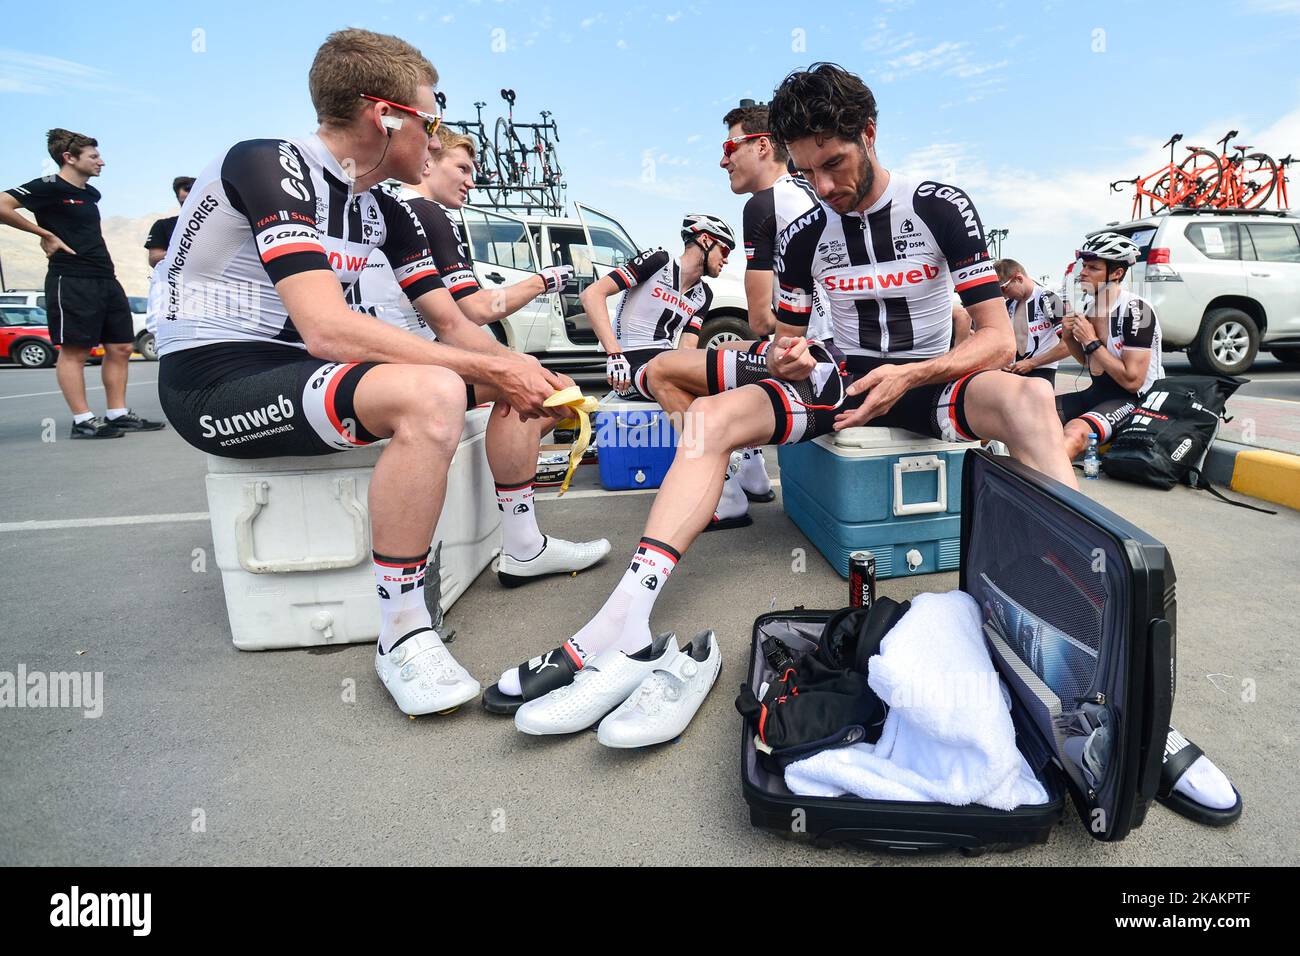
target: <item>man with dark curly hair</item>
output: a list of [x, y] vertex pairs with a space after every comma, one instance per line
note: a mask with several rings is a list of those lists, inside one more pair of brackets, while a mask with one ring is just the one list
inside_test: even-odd
[[[816, 190], [818, 205], [789, 224], [777, 239], [776, 270], [780, 284], [775, 343], [767, 350], [768, 378], [695, 400], [690, 406], [691, 440], [680, 443], [624, 578], [596, 615], [552, 656], [567, 663], [563, 674], [531, 686], [550, 689], [568, 684], [594, 654], [598, 673], [584, 680], [584, 693], [594, 701], [602, 673], [618, 674], [617, 653], [632, 655], [650, 644], [649, 620], [653, 605], [685, 550], [712, 520], [732, 450], [767, 443], [793, 443], [865, 423], [898, 427], [950, 440], [996, 439], [1005, 442], [1014, 456], [1070, 487], [1077, 487], [1048, 383], [999, 371], [1014, 358], [1014, 340], [975, 205], [961, 188], [928, 180], [917, 182], [886, 170], [876, 154], [877, 110], [873, 94], [859, 78], [833, 64], [819, 64], [785, 78], [769, 106], [770, 133], [789, 150], [796, 169]], [[826, 294], [834, 341], [809, 340], [805, 335], [816, 287]], [[954, 285], [976, 328], [966, 341], [949, 351]], [[541, 717], [550, 694], [522, 704], [516, 719]], [[530, 690], [506, 671], [499, 689], [528, 698]]]

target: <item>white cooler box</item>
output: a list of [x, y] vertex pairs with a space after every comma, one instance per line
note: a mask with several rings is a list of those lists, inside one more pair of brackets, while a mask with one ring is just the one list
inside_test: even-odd
[[[253, 650], [376, 641], [380, 619], [372, 562], [367, 496], [370, 478], [384, 443], [359, 449], [325, 456], [240, 460], [208, 456], [207, 495], [217, 564], [221, 572], [233, 642], [241, 650]], [[500, 538], [500, 517], [483, 441], [490, 407], [468, 412], [465, 431], [450, 468], [445, 504], [431, 546], [440, 550], [440, 606], [446, 611], [498, 553]]]

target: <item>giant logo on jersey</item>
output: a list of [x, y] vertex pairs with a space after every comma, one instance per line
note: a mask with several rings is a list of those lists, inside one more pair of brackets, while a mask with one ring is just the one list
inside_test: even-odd
[[959, 211], [969, 236], [977, 239], [982, 238], [974, 207], [968, 197], [958, 188], [928, 181], [921, 184], [917, 189], [915, 195], [919, 197], [926, 197], [933, 196], [937, 199], [946, 201], [952, 205]]
[[324, 252], [319, 233], [314, 229], [302, 226], [284, 226], [269, 228], [258, 236], [259, 255], [264, 262], [268, 262], [283, 255], [300, 252]]
[[917, 286], [939, 278], [944, 273], [940, 269], [927, 263], [913, 269], [902, 268], [890, 269], [887, 264], [883, 263], [874, 269], [868, 267], [839, 270], [835, 273], [821, 276], [820, 280], [829, 293], [869, 293]]
[[281, 179], [281, 187], [287, 194], [300, 201], [309, 202], [312, 196], [303, 180], [303, 170], [291, 145], [281, 141], [278, 149], [280, 166], [289, 175]]

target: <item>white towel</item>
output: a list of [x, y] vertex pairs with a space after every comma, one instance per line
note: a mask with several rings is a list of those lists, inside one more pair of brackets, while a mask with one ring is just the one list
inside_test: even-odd
[[879, 742], [823, 751], [786, 768], [785, 783], [794, 794], [831, 797], [850, 793], [865, 799], [940, 802], [956, 805], [979, 804], [1003, 810], [1046, 803], [1049, 797], [1016, 746], [1009, 697], [984, 645], [977, 602], [962, 591], [921, 595], [912, 599], [911, 608], [882, 641], [880, 652], [869, 660], [869, 685], [890, 707]]

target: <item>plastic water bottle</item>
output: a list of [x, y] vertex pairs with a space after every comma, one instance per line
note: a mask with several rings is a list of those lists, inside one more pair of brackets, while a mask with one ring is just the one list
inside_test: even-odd
[[1088, 444], [1083, 463], [1083, 469], [1085, 477], [1089, 479], [1095, 479], [1099, 478], [1100, 463], [1097, 448], [1097, 436], [1094, 434], [1090, 434]]

